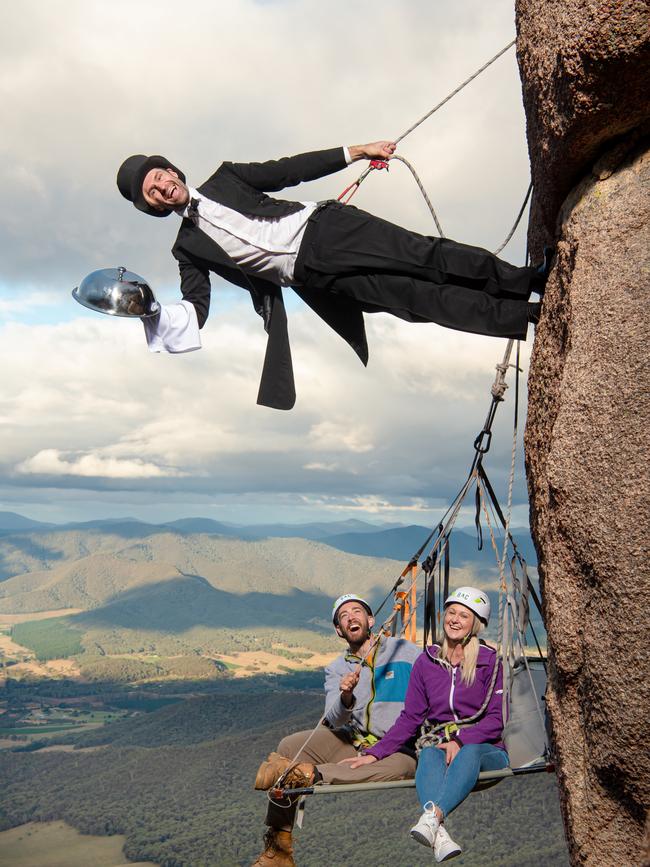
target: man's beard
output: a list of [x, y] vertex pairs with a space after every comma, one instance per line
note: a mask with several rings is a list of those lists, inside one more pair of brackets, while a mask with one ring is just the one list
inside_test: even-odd
[[361, 625], [361, 629], [352, 633], [346, 628], [341, 628], [343, 636], [351, 648], [359, 648], [367, 641], [371, 634], [369, 626], [365, 626]]

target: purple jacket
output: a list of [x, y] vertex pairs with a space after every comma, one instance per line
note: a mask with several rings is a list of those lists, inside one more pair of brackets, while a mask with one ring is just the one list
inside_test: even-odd
[[[419, 727], [427, 719], [437, 723], [452, 722], [471, 716], [479, 710], [487, 694], [495, 664], [498, 660], [495, 650], [484, 645], [480, 645], [474, 684], [470, 686], [462, 683], [460, 667], [456, 667], [452, 672], [423, 653], [414, 663], [403, 710], [393, 725], [377, 745], [363, 752], [382, 759], [395, 752], [420, 731]], [[475, 723], [460, 730], [457, 734], [460, 744], [489, 743], [504, 749], [501, 737], [503, 727], [502, 708], [503, 677], [500, 663], [494, 691], [488, 706], [482, 717]], [[436, 644], [427, 648], [433, 657], [440, 650]]]

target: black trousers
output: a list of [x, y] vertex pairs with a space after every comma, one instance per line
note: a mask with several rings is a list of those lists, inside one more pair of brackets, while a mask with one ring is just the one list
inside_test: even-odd
[[310, 218], [297, 259], [295, 276], [298, 282], [307, 288], [346, 296], [360, 303], [364, 312], [388, 312], [408, 321], [433, 322], [458, 330], [500, 337], [525, 338], [527, 329], [527, 302], [536, 277], [534, 268], [512, 266], [484, 249], [414, 233], [352, 206], [330, 201], [318, 209]]

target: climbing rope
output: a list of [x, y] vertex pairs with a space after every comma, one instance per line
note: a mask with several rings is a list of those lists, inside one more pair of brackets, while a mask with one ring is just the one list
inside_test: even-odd
[[[469, 475], [441, 521], [438, 536], [427, 558], [429, 562], [435, 561], [449, 544], [449, 535], [454, 526], [464, 500], [472, 485], [477, 484], [477, 491], [481, 489], [480, 461], [489, 448], [494, 411], [488, 413], [488, 420], [477, 440], [481, 440], [480, 447], [475, 440], [475, 455]], [[417, 595], [408, 616], [403, 623], [403, 628], [407, 629], [424, 594], [416, 592], [418, 575], [427, 569], [423, 563], [419, 571], [415, 568], [423, 551], [428, 545], [436, 530], [434, 530], [406, 566], [390, 591], [375, 612], [376, 617], [388, 600], [403, 582], [407, 574], [411, 572], [411, 582], [403, 592], [407, 598], [413, 591]], [[277, 796], [286, 797], [282, 783], [291, 769], [298, 763], [299, 757], [325, 719], [323, 714], [298, 750], [287, 767], [267, 794], [268, 798], [279, 805], [289, 808], [291, 802], [282, 805]], [[513, 341], [509, 341], [504, 359], [497, 367], [497, 376], [491, 390], [493, 407], [502, 401], [506, 386], [504, 379], [509, 365], [509, 358]], [[388, 635], [402, 607], [397, 604], [393, 611], [382, 624], [365, 655], [354, 671], [359, 671], [375, 651], [383, 635]], [[484, 703], [475, 714], [458, 722], [458, 728], [471, 724], [483, 714], [491, 699], [498, 674], [498, 664], [495, 664], [490, 684]], [[497, 643], [497, 654], [502, 644], [502, 593], [507, 590], [504, 567], [502, 568], [499, 613], [499, 623]], [[481, 500], [484, 508], [492, 542], [499, 563], [499, 554], [485, 503], [487, 499], [482, 495]], [[445, 728], [446, 722], [430, 727], [424, 738], [434, 736]], [[489, 435], [487, 446], [482, 445], [485, 434]], [[513, 469], [509, 494], [511, 499], [512, 489]], [[510, 533], [506, 529], [506, 543]]]
[[415, 180], [424, 198], [432, 216], [440, 236], [445, 237], [444, 232], [428, 195], [417, 173], [411, 163], [405, 158], [400, 155], [394, 154], [392, 158], [394, 160], [398, 160], [407, 166]]
[[[516, 558], [522, 561], [509, 529], [511, 519], [515, 456], [511, 457], [511, 467], [509, 480], [507, 518], [503, 515], [482, 465], [483, 457], [490, 447], [491, 431], [495, 407], [503, 400], [506, 386], [505, 379], [513, 341], [509, 341], [503, 361], [497, 365], [497, 374], [491, 390], [492, 404], [486, 424], [474, 443], [475, 453], [470, 473], [438, 526], [438, 535], [426, 561], [419, 568], [426, 573], [426, 562], [434, 563], [449, 544], [449, 538], [463, 502], [473, 484], [476, 484], [478, 501], [483, 511], [500, 574], [499, 610], [497, 634], [497, 656], [485, 698], [477, 712], [454, 723], [453, 730], [459, 730], [476, 722], [485, 712], [493, 696], [499, 670], [499, 657], [503, 663], [504, 649], [504, 598], [508, 595], [505, 574], [505, 559], [508, 543], [512, 544]], [[268, 798], [280, 806], [288, 808], [292, 803], [290, 799], [314, 793], [314, 786], [297, 789], [283, 789], [282, 784], [288, 773], [298, 762], [299, 756], [325, 719], [323, 715], [282, 774], [267, 794]], [[415, 590], [419, 572], [415, 568], [423, 552], [437, 530], [433, 531], [411, 559], [375, 613], [379, 612], [410, 571], [412, 579], [403, 595], [407, 596]], [[439, 734], [450, 728], [450, 723], [425, 724], [416, 746], [417, 751], [440, 740]], [[390, 627], [402, 609], [397, 604], [389, 617], [384, 621], [364, 658], [355, 670], [359, 671], [375, 650], [383, 635], [388, 634]], [[495, 509], [504, 528], [504, 552], [500, 553], [495, 536], [489, 510], [489, 504]], [[519, 353], [514, 366], [517, 371], [516, 400], [513, 441], [513, 451], [516, 455], [518, 423], [518, 397]], [[426, 585], [425, 590], [418, 593], [407, 618], [403, 618], [403, 628], [407, 629], [426, 590]], [[535, 765], [530, 771], [549, 770], [547, 763]], [[543, 724], [543, 715], [535, 694], [535, 701], [540, 719]], [[532, 685], [532, 675], [526, 659], [526, 667]], [[521, 648], [520, 629], [516, 629], [518, 639]], [[285, 804], [280, 798], [287, 799]]]
[[533, 188], [532, 180], [530, 183], [520, 210], [510, 231], [503, 242], [493, 251], [494, 255], [498, 255], [507, 245], [512, 238], [524, 213]]
[[483, 72], [492, 64], [510, 49], [516, 43], [516, 39], [509, 43], [468, 78], [433, 108], [393, 141], [397, 144], [402, 140], [436, 112]]
[[[401, 141], [421, 124], [430, 117], [511, 48], [517, 41], [513, 40], [503, 48], [408, 129], [394, 140], [396, 144]], [[368, 166], [355, 181], [351, 184], [338, 196], [338, 200], [347, 204], [358, 190], [361, 184], [372, 171], [384, 169], [389, 170], [389, 163], [384, 160], [371, 160]], [[407, 166], [416, 182], [426, 202], [440, 236], [445, 237], [442, 227], [429, 197], [414, 167], [405, 157], [395, 153], [390, 160], [398, 160]], [[493, 253], [497, 255], [504, 249], [512, 238], [521, 220], [532, 191], [532, 181], [531, 181], [519, 212], [511, 229], [504, 240]]]

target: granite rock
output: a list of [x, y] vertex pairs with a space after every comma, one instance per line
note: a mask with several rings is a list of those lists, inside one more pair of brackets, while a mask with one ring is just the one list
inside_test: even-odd
[[556, 236], [556, 221], [561, 203], [589, 166], [619, 137], [628, 140], [631, 135], [640, 135], [649, 130], [650, 96], [650, 13], [647, 0], [516, 0], [517, 32], [517, 53], [521, 74], [534, 190], [531, 211], [529, 246], [535, 260], [544, 246]]
[[530, 157], [535, 188], [529, 231], [530, 249], [537, 259], [542, 244], [557, 240], [556, 256], [546, 290], [531, 361], [526, 448], [532, 531], [538, 554], [550, 659], [548, 699], [564, 820], [572, 863], [597, 866], [649, 864], [647, 818], [650, 803], [649, 574], [650, 540], [649, 475], [650, 433], [650, 229], [649, 71], [650, 17], [647, 3], [640, 0], [517, 0], [518, 56], [522, 78]]

